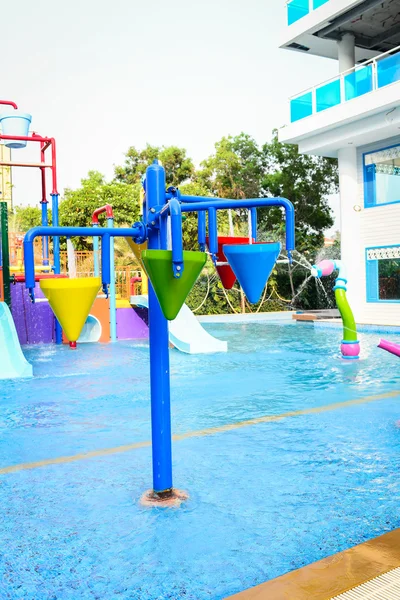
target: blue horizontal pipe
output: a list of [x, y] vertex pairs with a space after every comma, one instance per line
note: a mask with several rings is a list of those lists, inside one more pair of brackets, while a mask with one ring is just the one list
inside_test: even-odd
[[29, 289], [32, 300], [34, 299], [33, 292], [35, 285], [34, 256], [34, 250], [33, 243], [35, 238], [41, 236], [66, 237], [93, 237], [94, 234], [99, 237], [106, 238], [102, 246], [102, 280], [103, 286], [107, 286], [110, 281], [110, 257], [109, 253], [110, 247], [109, 241], [111, 236], [116, 237], [130, 237], [139, 243], [142, 243], [144, 232], [144, 226], [138, 225], [132, 228], [110, 228], [104, 229], [100, 228], [94, 232], [92, 227], [36, 227], [31, 229], [26, 233], [23, 244], [24, 248], [25, 278], [25, 287]]
[[246, 208], [248, 209], [260, 207], [283, 207], [286, 214], [286, 250], [290, 252], [295, 249], [295, 214], [293, 204], [285, 198], [260, 198], [239, 200], [227, 199], [217, 199], [193, 196], [185, 196], [183, 195], [179, 198], [182, 203], [181, 208], [182, 212], [197, 212], [206, 211], [212, 208], [219, 210]]

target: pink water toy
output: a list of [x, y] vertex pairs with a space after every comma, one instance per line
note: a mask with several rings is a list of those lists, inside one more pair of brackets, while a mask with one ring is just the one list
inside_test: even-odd
[[313, 266], [310, 273], [315, 277], [319, 278], [323, 276], [329, 276], [337, 269], [338, 275], [336, 279], [334, 288], [336, 303], [342, 318], [343, 326], [343, 339], [341, 343], [341, 350], [342, 358], [347, 360], [359, 358], [360, 349], [360, 345], [357, 339], [357, 334], [356, 325], [352, 311], [350, 307], [346, 296], [347, 288], [347, 275], [343, 263], [339, 260], [324, 260]]
[[386, 340], [381, 339], [378, 345], [378, 347], [387, 351], [399, 357], [400, 357], [400, 344], [396, 344], [392, 342], [390, 342]]

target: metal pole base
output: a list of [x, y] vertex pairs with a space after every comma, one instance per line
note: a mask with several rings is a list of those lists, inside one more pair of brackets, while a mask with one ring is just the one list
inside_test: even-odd
[[156, 492], [152, 489], [146, 491], [142, 496], [140, 500], [140, 504], [145, 507], [158, 507], [162, 508], [179, 507], [184, 502], [188, 500], [189, 494], [185, 491], [172, 488], [171, 490], [167, 490], [163, 492]]

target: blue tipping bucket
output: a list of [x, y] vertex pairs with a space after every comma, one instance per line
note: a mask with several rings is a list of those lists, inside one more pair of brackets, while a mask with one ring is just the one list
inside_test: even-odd
[[[29, 133], [29, 128], [31, 123], [32, 117], [30, 114], [13, 111], [12, 113], [0, 115], [0, 123], [3, 135], [12, 136], [18, 136], [27, 137]], [[15, 141], [5, 141], [5, 147], [16, 149], [26, 147], [28, 141], [17, 140]]]
[[281, 244], [278, 242], [267, 243], [258, 243], [246, 245], [223, 245], [223, 251], [249, 302], [254, 304], [259, 301], [264, 288], [269, 278], [277, 260], [281, 250]]

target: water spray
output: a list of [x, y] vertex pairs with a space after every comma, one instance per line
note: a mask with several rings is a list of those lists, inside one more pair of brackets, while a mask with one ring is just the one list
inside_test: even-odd
[[347, 282], [346, 271], [343, 263], [339, 260], [324, 260], [311, 268], [311, 275], [317, 278], [331, 275], [334, 271], [338, 271], [338, 275], [336, 279], [334, 288], [336, 303], [342, 318], [343, 324], [343, 339], [341, 343], [341, 351], [343, 359], [359, 359], [360, 345], [357, 339], [357, 333], [355, 320], [346, 296], [347, 288], [346, 286]]

